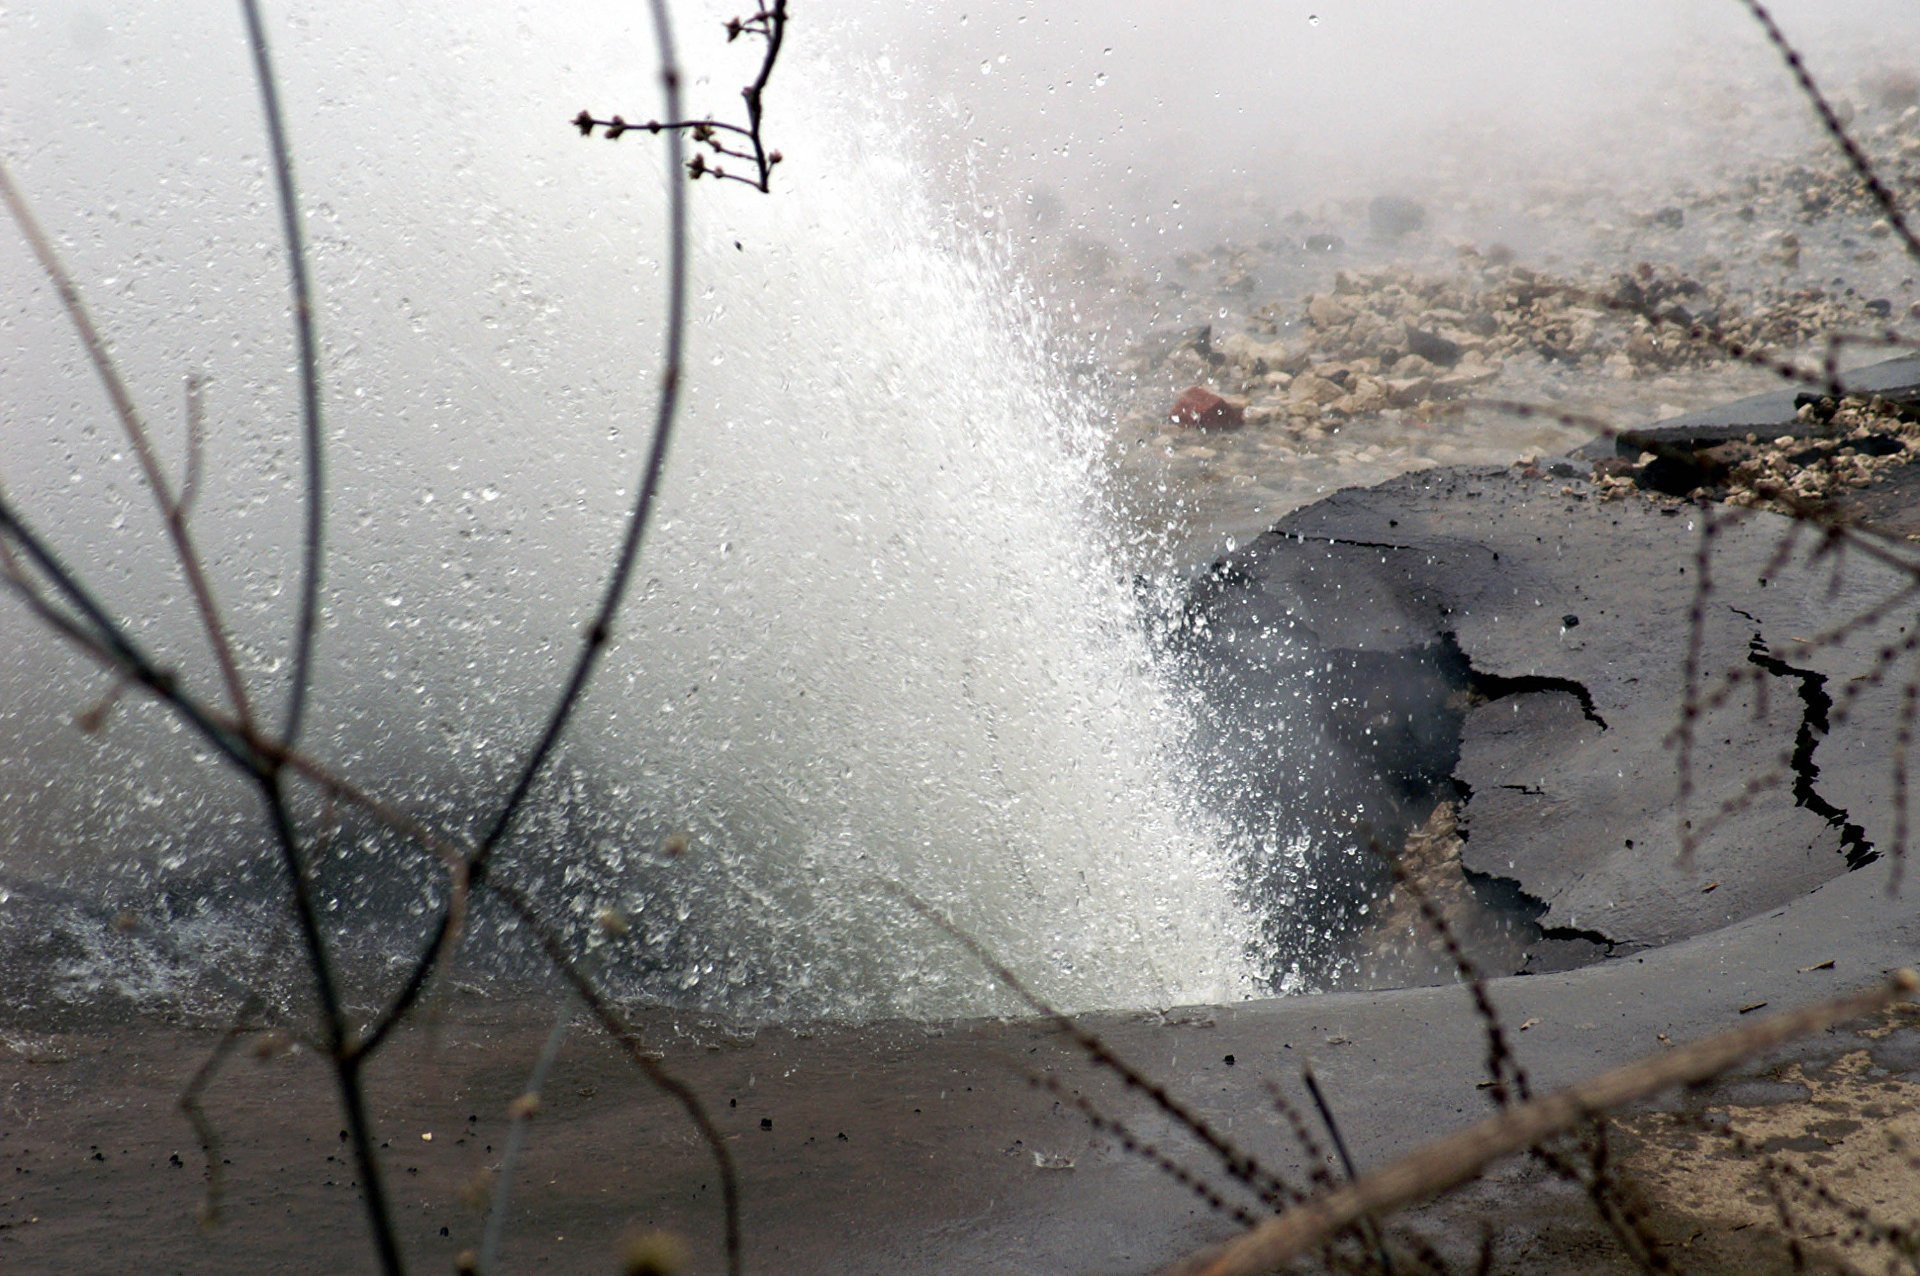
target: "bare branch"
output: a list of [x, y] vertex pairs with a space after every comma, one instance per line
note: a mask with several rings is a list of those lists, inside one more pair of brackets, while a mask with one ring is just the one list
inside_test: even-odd
[[181, 501], [175, 497], [159, 464], [149, 432], [105, 343], [92, 321], [74, 280], [16, 187], [6, 166], [0, 163], [0, 197], [33, 252], [40, 267], [60, 297], [67, 316], [107, 394], [165, 524], [177, 562], [188, 585], [236, 714], [251, 730], [252, 711], [227, 631], [184, 514]]
[[[1310, 1063], [1303, 1063], [1301, 1070], [1303, 1082], [1327, 1131], [1348, 1182], [1356, 1181], [1359, 1176], [1349, 1150], [1330, 1106], [1323, 1093]], [[1394, 1276], [1394, 1265], [1373, 1219], [1363, 1215], [1358, 1224], [1364, 1237], [1374, 1251], [1383, 1276]]]
[[490, 1202], [476, 1269], [482, 1274], [497, 1270], [499, 1249], [504, 1237], [513, 1180], [532, 1119], [537, 1113], [546, 1082], [574, 1013], [570, 1006], [561, 1010], [536, 1062], [525, 1088], [511, 1105], [509, 1138]]
[[199, 489], [204, 435], [204, 388], [208, 378], [198, 373], [189, 373], [186, 378], [185, 459], [183, 478], [176, 497], [169, 510], [169, 518], [188, 519]]
[[155, 663], [35, 531], [25, 524], [4, 491], [0, 489], [0, 536], [10, 537], [34, 567], [85, 622], [62, 615], [43, 599], [44, 607], [34, 604], [35, 592], [18, 585], [24, 578], [15, 564], [7, 576], [56, 630], [73, 639], [94, 643], [123, 674], [163, 700], [200, 732], [212, 745], [246, 771], [255, 771], [258, 756], [247, 737], [219, 723], [205, 706], [180, 688], [176, 675]]
[[1242, 1206], [1229, 1202], [1204, 1178], [1180, 1163], [1117, 1119], [1107, 1115], [1085, 1095], [1070, 1089], [1055, 1076], [1035, 1073], [1028, 1076], [1031, 1084], [1050, 1093], [1079, 1113], [1091, 1129], [1114, 1139], [1126, 1153], [1139, 1157], [1172, 1181], [1188, 1190], [1212, 1211], [1227, 1216], [1244, 1228], [1256, 1226], [1259, 1218]]
[[[690, 134], [696, 143], [708, 146], [714, 154], [743, 160], [754, 165], [754, 177], [727, 172], [709, 163], [704, 153], [697, 153], [684, 165], [690, 179], [696, 180], [704, 176], [741, 182], [767, 194], [773, 168], [784, 160], [780, 151], [766, 149], [762, 135], [764, 95], [782, 48], [787, 19], [786, 0], [774, 0], [774, 4], [746, 19], [734, 18], [726, 24], [730, 43], [743, 34], [759, 36], [766, 42], [763, 58], [754, 81], [741, 90], [749, 122], [744, 126], [712, 118], [680, 119], [676, 102], [668, 101], [668, 121], [629, 122], [617, 114], [603, 120], [584, 109], [569, 122], [586, 138], [599, 128], [608, 140], [617, 140], [629, 132]], [[717, 139], [719, 133], [747, 139], [751, 146], [751, 153], [729, 148]]]
[[1766, 7], [1757, 0], [1740, 0], [1749, 12], [1760, 23], [1769, 41], [1784, 60], [1804, 95], [1818, 114], [1825, 129], [1847, 159], [1911, 257], [1920, 262], [1920, 241], [1908, 225], [1897, 200], [1845, 127], [1807, 70], [1798, 51], [1790, 44]]
[[647, 1050], [637, 1033], [628, 1025], [568, 953], [558, 934], [546, 924], [526, 897], [510, 884], [494, 881], [492, 888], [529, 930], [549, 960], [603, 1028], [626, 1052], [629, 1058], [655, 1087], [679, 1104], [712, 1154], [721, 1182], [724, 1216], [724, 1240], [729, 1276], [739, 1276], [742, 1270], [739, 1183], [731, 1152], [700, 1097]]
[[287, 713], [281, 737], [290, 745], [298, 741], [309, 689], [311, 655], [317, 624], [324, 535], [324, 483], [318, 358], [313, 318], [313, 305], [291, 159], [281, 114], [277, 87], [257, 0], [240, 0], [246, 22], [282, 216], [282, 235], [288, 261], [300, 371], [299, 375], [306, 478], [302, 581]]
[[387, 1276], [396, 1276], [405, 1270], [384, 1187], [383, 1173], [361, 1083], [362, 1055], [355, 1051], [329, 948], [320, 925], [320, 912], [286, 800], [281, 772], [268, 770], [257, 776], [289, 886], [290, 896], [321, 1013], [326, 1049], [346, 1119], [375, 1251]]
[[1127, 1088], [1135, 1090], [1208, 1149], [1229, 1175], [1271, 1206], [1279, 1208], [1287, 1199], [1300, 1197], [1296, 1189], [1233, 1144], [1194, 1111], [1119, 1055], [1101, 1038], [1044, 999], [976, 939], [907, 888], [890, 882], [876, 883], [900, 899], [918, 915], [948, 935], [1021, 1000], [1079, 1047], [1094, 1063], [1117, 1076]]
[[1471, 1180], [1493, 1162], [1538, 1144], [1602, 1113], [1649, 1097], [1671, 1087], [1707, 1079], [1768, 1050], [1906, 1000], [1920, 987], [1920, 977], [1904, 969], [1877, 986], [1747, 1025], [1604, 1072], [1585, 1081], [1513, 1107], [1457, 1133], [1432, 1142], [1352, 1184], [1308, 1202], [1228, 1243], [1168, 1268], [1165, 1276], [1250, 1276], [1270, 1272], [1368, 1215], [1383, 1215]]
[[[468, 859], [468, 884], [475, 889], [485, 882], [491, 854], [512, 828], [513, 822], [567, 726], [611, 638], [613, 621], [624, 599], [658, 495], [679, 402], [683, 370], [688, 264], [688, 220], [686, 194], [677, 176], [684, 159], [680, 130], [666, 130], [669, 215], [667, 233], [668, 272], [666, 329], [659, 390], [650, 447], [616, 560], [595, 614], [585, 632], [570, 675], [535, 744], [495, 820]], [[441, 914], [427, 943], [387, 1008], [370, 1025], [363, 1049], [376, 1051], [423, 991], [457, 930], [451, 907]], [[665, 0], [652, 0], [650, 7], [660, 51], [660, 75], [668, 116], [678, 117], [681, 107], [680, 72]]]

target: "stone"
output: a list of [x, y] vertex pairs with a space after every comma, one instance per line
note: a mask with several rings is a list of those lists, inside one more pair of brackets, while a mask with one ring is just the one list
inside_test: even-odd
[[1437, 367], [1451, 368], [1460, 362], [1463, 352], [1459, 344], [1427, 329], [1410, 326], [1407, 329], [1408, 347], [1412, 355], [1422, 358]]
[[1261, 377], [1280, 369], [1286, 359], [1286, 350], [1282, 342], [1262, 342], [1243, 332], [1234, 332], [1220, 338], [1214, 347], [1228, 365], [1251, 377]]
[[1427, 376], [1388, 378], [1384, 383], [1389, 402], [1397, 406], [1410, 406], [1423, 400], [1431, 394], [1433, 387], [1432, 378]]
[[1176, 425], [1200, 428], [1235, 428], [1245, 423], [1245, 405], [1197, 385], [1190, 387], [1181, 394], [1169, 414], [1170, 421]]
[[1463, 364], [1450, 372], [1434, 379], [1434, 397], [1452, 397], [1486, 384], [1497, 378], [1500, 369], [1479, 364]]
[[1407, 326], [1403, 322], [1396, 321], [1383, 325], [1376, 339], [1375, 346], [1381, 359], [1388, 362], [1394, 362], [1407, 356], [1410, 352]]
[[1920, 103], [1920, 76], [1906, 68], [1883, 68], [1867, 79], [1863, 86], [1868, 97], [1883, 111], [1901, 111]]
[[1350, 323], [1356, 315], [1352, 307], [1328, 294], [1315, 294], [1308, 302], [1307, 313], [1310, 320], [1319, 328], [1335, 328]]
[[1423, 228], [1427, 219], [1424, 205], [1410, 198], [1393, 195], [1382, 195], [1371, 199], [1368, 208], [1369, 226], [1376, 235], [1386, 238], [1397, 239]]
[[1310, 372], [1297, 375], [1289, 387], [1289, 399], [1296, 404], [1328, 405], [1344, 396], [1346, 390], [1334, 380]]
[[1368, 415], [1380, 412], [1389, 406], [1389, 397], [1385, 386], [1380, 382], [1371, 378], [1359, 377], [1350, 392], [1333, 406], [1351, 415]]

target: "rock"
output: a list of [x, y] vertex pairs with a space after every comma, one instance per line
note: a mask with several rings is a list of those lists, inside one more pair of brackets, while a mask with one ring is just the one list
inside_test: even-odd
[[1697, 489], [1724, 483], [1728, 475], [1728, 467], [1706, 451], [1689, 452], [1678, 449], [1664, 451], [1638, 471], [1635, 482], [1644, 489], [1682, 497]]
[[1676, 206], [1669, 206], [1660, 209], [1648, 217], [1648, 224], [1671, 229], [1679, 229], [1685, 224], [1684, 210]]
[[1310, 372], [1297, 375], [1289, 387], [1289, 399], [1296, 404], [1330, 405], [1345, 395], [1345, 389], [1334, 380]]
[[1900, 111], [1920, 103], [1920, 76], [1905, 68], [1886, 68], [1868, 78], [1863, 87], [1869, 98], [1884, 111]]
[[1349, 393], [1332, 406], [1351, 415], [1368, 415], [1380, 412], [1389, 406], [1388, 394], [1385, 386], [1379, 381], [1365, 377], [1358, 377]]
[[1330, 295], [1316, 294], [1310, 298], [1307, 307], [1308, 318], [1317, 326], [1324, 329], [1344, 326], [1353, 320], [1356, 313], [1352, 307]]
[[1382, 195], [1371, 199], [1368, 209], [1369, 226], [1377, 236], [1396, 239], [1422, 229], [1426, 221], [1426, 210], [1420, 202], [1402, 196]]
[[1450, 368], [1459, 363], [1463, 353], [1461, 345], [1426, 329], [1409, 325], [1407, 329], [1407, 340], [1410, 353], [1427, 361], [1434, 366]]
[[1350, 348], [1360, 350], [1377, 350], [1381, 348], [1381, 339], [1383, 332], [1383, 325], [1378, 316], [1369, 311], [1362, 310], [1357, 314], [1346, 335], [1346, 340]]
[[1434, 379], [1433, 390], [1435, 398], [1452, 397], [1490, 382], [1499, 376], [1500, 368], [1479, 364], [1468, 363], [1460, 366], [1447, 374]]
[[1430, 396], [1433, 389], [1432, 377], [1427, 376], [1389, 378], [1384, 383], [1388, 399], [1394, 406], [1411, 406]]
[[1410, 354], [1408, 327], [1403, 323], [1396, 321], [1384, 325], [1380, 330], [1375, 343], [1379, 356], [1383, 361], [1391, 363], [1402, 359]]
[[1169, 420], [1176, 425], [1201, 428], [1235, 428], [1245, 423], [1245, 405], [1198, 386], [1191, 386], [1181, 394], [1169, 414]]
[[1228, 365], [1251, 377], [1259, 377], [1280, 369], [1286, 358], [1285, 346], [1279, 342], [1262, 342], [1245, 333], [1235, 332], [1220, 338], [1214, 347]]

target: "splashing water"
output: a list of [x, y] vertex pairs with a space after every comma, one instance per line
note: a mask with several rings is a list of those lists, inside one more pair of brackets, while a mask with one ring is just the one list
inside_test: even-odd
[[[900, 138], [798, 56], [782, 81], [780, 186], [772, 199], [706, 183], [697, 188], [688, 389], [662, 502], [607, 665], [500, 866], [582, 936], [611, 908], [629, 921], [625, 939], [587, 939], [602, 977], [629, 994], [757, 1017], [959, 1014], [1007, 1007], [988, 974], [898, 902], [891, 885], [924, 896], [1055, 1002], [1077, 1008], [1224, 1001], [1254, 991], [1254, 930], [1219, 829], [1202, 810], [1180, 756], [1185, 721], [1106, 541], [1085, 414], [1056, 391], [1032, 313], [930, 200]], [[510, 99], [485, 66], [512, 33], [454, 25], [454, 64], [376, 117], [329, 102], [339, 136], [305, 152], [329, 345], [334, 521], [312, 747], [364, 783], [464, 827], [482, 826], [548, 702], [601, 578], [641, 454], [659, 325], [657, 143], [638, 136], [611, 148], [528, 126], [520, 166], [460, 141], [443, 171], [371, 139], [452, 109], [448, 91]], [[220, 351], [194, 350], [229, 391], [225, 466], [200, 515], [226, 587], [254, 601], [235, 609], [259, 686], [275, 689], [294, 543], [278, 508], [247, 525], [247, 484], [292, 490], [269, 432], [283, 429], [284, 372], [268, 343]], [[151, 713], [125, 725], [117, 748], [167, 814], [125, 815], [136, 780], [102, 786], [80, 821], [95, 832], [92, 866], [156, 882], [175, 870], [204, 881], [249, 845], [239, 802], [189, 769]], [[439, 888], [381, 872], [372, 842], [335, 855], [334, 913], [414, 911]], [[55, 875], [22, 837], [0, 850], [3, 877], [85, 882], [69, 856]], [[10, 712], [9, 737], [46, 729], [65, 691]], [[248, 266], [238, 272], [267, 329], [281, 296]], [[12, 785], [48, 793], [45, 751], [14, 766]], [[376, 46], [339, 69], [372, 84], [388, 73]], [[154, 540], [116, 530], [102, 556], [158, 553]], [[289, 56], [317, 56], [354, 23], [292, 40]], [[127, 341], [134, 376], [163, 374]], [[60, 509], [73, 533], [88, 515], [78, 498]], [[8, 672], [47, 686], [45, 665]]]

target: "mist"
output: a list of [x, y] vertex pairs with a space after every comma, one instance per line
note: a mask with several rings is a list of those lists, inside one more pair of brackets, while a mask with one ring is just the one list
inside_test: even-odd
[[[1577, 248], [1587, 228], [1530, 217], [1536, 187], [1655, 188], [1733, 146], [1782, 156], [1818, 142], [1817, 124], [1738, 5], [1416, 6], [972, 4], [926, 13], [869, 3], [799, 11], [769, 106], [770, 141], [786, 155], [770, 198], [724, 182], [694, 185], [695, 301], [684, 435], [615, 659], [566, 758], [586, 789], [555, 786], [539, 828], [590, 844], [597, 880], [560, 901], [583, 918], [655, 876], [661, 838], [693, 829], [740, 868], [712, 895], [646, 894], [651, 907], [717, 919], [665, 985], [726, 1003], [741, 986], [831, 973], [868, 982], [851, 1000], [826, 986], [791, 1000], [804, 1013], [977, 1008], [977, 973], [919, 972], [932, 1000], [898, 999], [874, 899], [827, 902], [804, 887], [872, 868], [922, 884], [1013, 959], [1152, 949], [1147, 971], [1073, 970], [1058, 994], [1077, 1006], [1233, 998], [1262, 985], [1231, 857], [1180, 752], [1184, 692], [1153, 662], [1098, 469], [1113, 405], [1070, 384], [1056, 365], [1049, 265], [1063, 240], [1089, 238], [1143, 262], [1393, 192], [1426, 200], [1440, 233], [1545, 250]], [[659, 111], [641, 9], [362, 5], [270, 13], [320, 303], [332, 526], [313, 739], [346, 770], [392, 776], [414, 808], [470, 827], [502, 787], [551, 699], [620, 529], [658, 384], [663, 150], [652, 137], [583, 141], [567, 123], [580, 108], [642, 120]], [[296, 405], [276, 207], [238, 13], [214, 5], [33, 7], [0, 18], [0, 150], [72, 268], [175, 474], [185, 462], [184, 376], [207, 376], [207, 452], [195, 522], [261, 704], [282, 702], [298, 571]], [[97, 738], [71, 725], [114, 685], [0, 599], [0, 885], [131, 892], [263, 854], [245, 788], [207, 778], [204, 754], [159, 707], [126, 699]], [[0, 235], [0, 481], [145, 641], [203, 687], [213, 671], [103, 396], [20, 236]], [[1839, 91], [1920, 34], [1910, 7], [1796, 3], [1777, 15]], [[732, 113], [753, 56], [722, 41], [723, 4], [678, 9], [694, 112]], [[774, 931], [738, 920], [744, 896], [781, 901]], [[794, 849], [774, 879], [751, 866], [770, 843]]]
[[[1143, 249], [1270, 234], [1274, 214], [1391, 192], [1436, 201], [1444, 228], [1524, 245], [1579, 246], [1582, 227], [1528, 225], [1529, 192], [1539, 184], [1663, 187], [1732, 152], [1760, 157], [1794, 154], [1825, 136], [1747, 10], [1731, 1], [1532, 4], [1511, 0], [1434, 4], [1211, 3], [1200, 7], [1072, 1], [1041, 6], [989, 1], [958, 5], [905, 24], [892, 6], [860, 6], [860, 37], [890, 60], [930, 161], [1017, 240], [1076, 230]], [[1791, 0], [1770, 7], [1816, 74], [1844, 101], [1865, 73], [1913, 68], [1920, 13], [1888, 0], [1837, 5]]]

